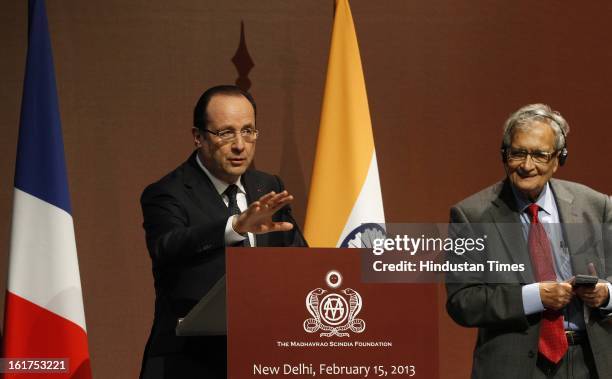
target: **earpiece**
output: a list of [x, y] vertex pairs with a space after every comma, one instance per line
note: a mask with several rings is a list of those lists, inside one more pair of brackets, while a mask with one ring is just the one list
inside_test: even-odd
[[[565, 143], [563, 148], [561, 150], [558, 157], [560, 167], [561, 165], [562, 167], [565, 163], [567, 159], [568, 155], [567, 143]], [[564, 139], [565, 141], [565, 136]]]

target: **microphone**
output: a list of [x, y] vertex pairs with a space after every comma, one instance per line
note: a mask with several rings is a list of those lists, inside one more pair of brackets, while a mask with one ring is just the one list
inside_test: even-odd
[[292, 214], [292, 210], [290, 206], [291, 205], [286, 205], [285, 207], [281, 209], [289, 220], [294, 226], [293, 230], [297, 232], [299, 236], [306, 245], [308, 248], [308, 244], [306, 240]]

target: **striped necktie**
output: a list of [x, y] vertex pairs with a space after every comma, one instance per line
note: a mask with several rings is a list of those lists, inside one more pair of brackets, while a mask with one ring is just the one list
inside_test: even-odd
[[[237, 203], [237, 198], [238, 186], [234, 184], [230, 184], [223, 193], [228, 197], [228, 209], [231, 215], [236, 215], [242, 213]], [[249, 239], [248, 234], [243, 242], [242, 241], [242, 246], [251, 247]]]

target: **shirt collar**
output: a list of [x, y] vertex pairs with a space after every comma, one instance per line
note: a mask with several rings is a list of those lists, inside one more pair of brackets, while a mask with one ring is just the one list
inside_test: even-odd
[[[539, 207], [549, 215], [553, 214], [554, 210], [554, 200], [552, 191], [551, 190], [548, 181], [535, 202]], [[517, 207], [522, 214], [526, 209], [532, 202], [524, 197], [525, 196], [521, 193], [512, 185], [512, 189], [517, 205]]]
[[[221, 196], [230, 184], [227, 183], [221, 180], [216, 177], [204, 166], [199, 157], [199, 154], [196, 154], [196, 160], [199, 166], [209, 178], [217, 191]], [[238, 188], [240, 193], [247, 194], [243, 186], [239, 177], [237, 181], [234, 183]]]

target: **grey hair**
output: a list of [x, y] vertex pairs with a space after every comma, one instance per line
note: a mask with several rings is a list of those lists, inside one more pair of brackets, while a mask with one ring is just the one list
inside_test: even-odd
[[531, 104], [522, 107], [511, 115], [506, 121], [504, 125], [504, 130], [502, 146], [507, 149], [511, 144], [512, 134], [515, 129], [528, 130], [531, 126], [532, 122], [536, 121], [546, 123], [552, 128], [555, 135], [555, 150], [561, 150], [566, 144], [566, 138], [570, 131], [569, 125], [559, 112], [552, 110], [550, 106], [543, 104]]

